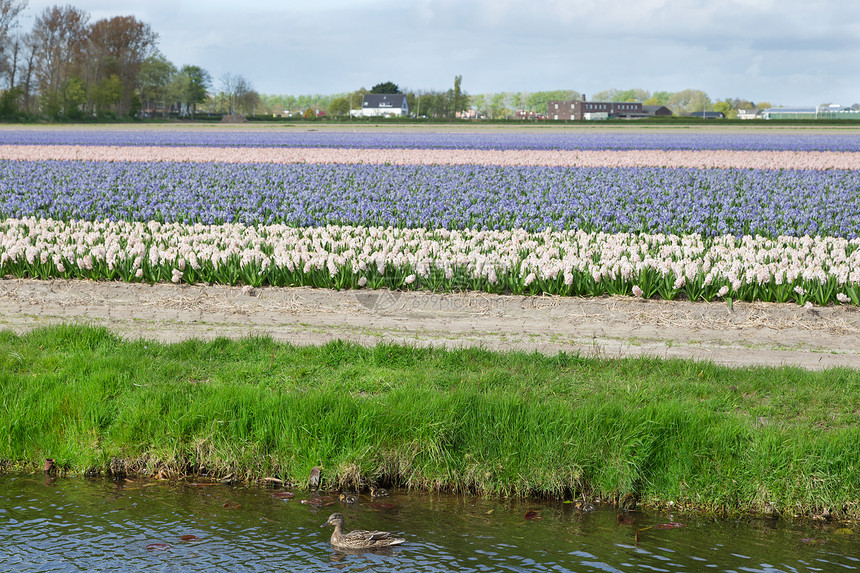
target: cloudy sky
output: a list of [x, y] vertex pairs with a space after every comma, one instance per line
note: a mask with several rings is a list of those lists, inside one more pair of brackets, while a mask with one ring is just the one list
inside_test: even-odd
[[196, 64], [210, 71], [216, 89], [223, 74], [242, 74], [263, 94], [334, 94], [391, 80], [402, 88], [443, 90], [453, 87], [454, 75], [462, 75], [462, 88], [468, 93], [572, 89], [588, 94], [611, 88], [676, 91], [688, 88], [703, 89], [713, 100], [734, 97], [785, 105], [850, 104], [860, 101], [860, 2], [828, 0], [237, 0], [67, 0], [57, 1], [31, 0], [21, 23], [24, 30], [31, 28], [33, 18], [47, 6], [71, 4], [90, 13], [91, 21], [115, 15], [133, 15], [153, 27], [163, 54], [176, 65]]

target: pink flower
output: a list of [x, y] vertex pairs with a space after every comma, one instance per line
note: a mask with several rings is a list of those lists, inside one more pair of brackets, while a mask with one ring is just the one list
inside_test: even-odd
[[643, 297], [644, 293], [642, 289], [637, 285], [632, 286], [632, 291], [635, 297]]

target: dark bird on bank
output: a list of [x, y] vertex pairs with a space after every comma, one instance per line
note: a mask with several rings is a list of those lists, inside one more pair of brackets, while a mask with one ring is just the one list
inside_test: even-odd
[[378, 488], [374, 486], [371, 486], [370, 491], [370, 497], [375, 498], [388, 497], [389, 493], [386, 489], [382, 488]]
[[331, 537], [331, 542], [332, 546], [343, 549], [351, 549], [355, 550], [384, 548], [404, 543], [406, 539], [393, 537], [391, 533], [382, 531], [370, 531], [356, 530], [349, 532], [343, 531], [344, 521], [343, 515], [339, 513], [333, 513], [321, 527], [334, 526], [334, 531]]
[[320, 485], [321, 477], [321, 467], [313, 467], [310, 473], [308, 481], [309, 489], [314, 490], [318, 489]]

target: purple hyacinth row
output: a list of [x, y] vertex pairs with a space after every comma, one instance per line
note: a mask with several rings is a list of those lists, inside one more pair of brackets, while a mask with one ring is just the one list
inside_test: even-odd
[[600, 131], [507, 132], [503, 131], [448, 132], [332, 131], [290, 131], [275, 126], [260, 130], [225, 130], [213, 127], [205, 130], [134, 129], [124, 130], [12, 129], [0, 130], [0, 145], [56, 145], [266, 147], [399, 149], [482, 149], [503, 150], [526, 149], [542, 150], [723, 150], [860, 151], [860, 135], [848, 133], [792, 133], [730, 132], [644, 132], [629, 130], [616, 132]]
[[0, 219], [31, 217], [96, 220], [170, 221], [211, 224], [227, 222], [249, 225], [281, 223], [307, 228], [333, 224], [423, 228], [511, 230], [576, 229], [605, 233], [636, 232], [717, 235], [819, 235], [855, 239], [860, 231], [860, 171], [848, 171], [633, 168], [565, 168], [459, 165], [374, 165], [268, 164], [0, 161]]

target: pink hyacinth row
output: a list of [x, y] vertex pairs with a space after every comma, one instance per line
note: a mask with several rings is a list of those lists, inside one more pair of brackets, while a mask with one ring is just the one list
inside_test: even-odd
[[831, 169], [860, 170], [860, 152], [708, 150], [504, 150], [452, 149], [351, 149], [329, 148], [252, 148], [91, 146], [63, 145], [34, 146], [2, 145], [0, 149], [0, 159], [32, 161], [59, 160], [151, 162], [155, 161], [245, 163], [284, 163], [439, 165], [471, 164], [480, 165], [572, 167], [626, 167], [781, 169], [826, 170]]

